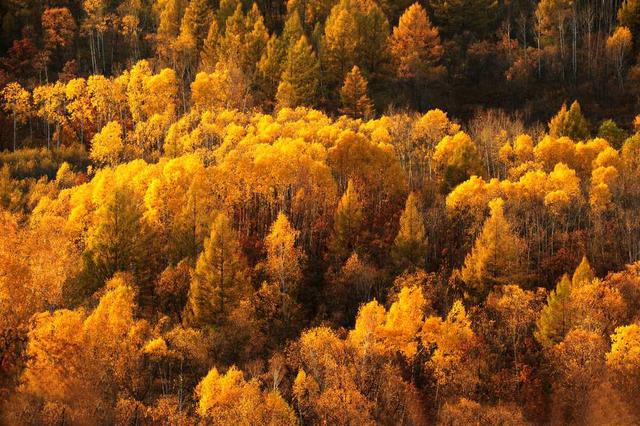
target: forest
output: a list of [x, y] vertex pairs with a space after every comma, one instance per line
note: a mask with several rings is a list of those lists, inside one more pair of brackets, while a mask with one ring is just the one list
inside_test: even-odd
[[0, 425], [271, 425], [640, 425], [640, 98], [640, 0], [287, 0], [3, 0], [0, 9]]

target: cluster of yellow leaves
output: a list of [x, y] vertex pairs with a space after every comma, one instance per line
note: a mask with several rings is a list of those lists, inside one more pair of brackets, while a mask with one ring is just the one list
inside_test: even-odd
[[200, 416], [208, 422], [215, 424], [265, 424], [294, 425], [298, 423], [293, 411], [277, 392], [262, 392], [257, 382], [253, 380], [246, 382], [241, 371], [232, 366], [225, 374], [220, 374], [216, 368], [211, 369], [207, 375], [196, 387], [196, 396], [198, 400], [197, 411]]
[[420, 289], [416, 287], [407, 287], [402, 289], [398, 296], [398, 301], [391, 306], [388, 312], [377, 301], [373, 301], [361, 307], [356, 320], [355, 329], [349, 333], [349, 341], [353, 343], [364, 356], [371, 352], [383, 355], [387, 355], [399, 352], [409, 359], [413, 358], [417, 352], [417, 335], [424, 320], [424, 310], [426, 306], [426, 301]]
[[112, 400], [117, 393], [135, 390], [142, 378], [138, 373], [142, 346], [149, 328], [145, 322], [136, 320], [134, 316], [134, 300], [135, 294], [126, 277], [120, 276], [109, 281], [106, 291], [95, 310], [88, 314], [82, 309], [73, 311], [61, 310], [39, 314], [34, 318], [35, 326], [30, 330], [27, 351], [30, 360], [23, 374], [22, 393], [31, 394], [43, 399], [49, 403], [64, 407], [66, 417], [77, 423], [88, 423], [98, 415], [105, 419], [114, 418]]
[[[64, 284], [78, 269], [78, 250], [73, 244], [69, 234], [64, 230], [64, 225], [59, 218], [50, 218], [46, 220], [34, 220], [25, 227], [20, 226], [8, 212], [1, 212], [0, 217], [0, 290], [0, 331], [17, 330], [24, 326], [31, 315], [44, 310], [54, 308], [62, 303]], [[51, 248], [55, 248], [56, 254], [52, 257]]]

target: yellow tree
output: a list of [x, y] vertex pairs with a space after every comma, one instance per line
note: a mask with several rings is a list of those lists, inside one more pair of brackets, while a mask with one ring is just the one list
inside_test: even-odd
[[145, 194], [145, 204], [146, 208], [145, 217], [148, 223], [154, 227], [166, 242], [165, 249], [170, 262], [176, 263], [187, 257], [194, 265], [205, 239], [210, 234], [211, 228], [210, 224], [215, 217], [214, 211], [217, 205], [212, 198], [212, 191], [204, 165], [200, 157], [196, 155], [183, 155], [165, 163], [161, 176], [153, 180], [149, 185]]
[[296, 403], [300, 408], [304, 421], [341, 425], [357, 424], [362, 425], [374, 425], [373, 416], [374, 403], [368, 399], [359, 386], [356, 374], [359, 368], [364, 367], [364, 362], [359, 366], [354, 364], [350, 359], [349, 353], [351, 348], [348, 343], [338, 337], [334, 331], [327, 327], [319, 327], [305, 331], [298, 341], [298, 348], [300, 363], [298, 374], [294, 382], [293, 390]]
[[343, 86], [340, 91], [340, 95], [342, 107], [340, 110], [341, 113], [357, 119], [360, 118], [368, 119], [373, 114], [373, 105], [367, 94], [368, 83], [356, 65], [352, 70], [346, 75]]
[[451, 136], [447, 135], [436, 145], [432, 158], [437, 167], [442, 178], [442, 185], [441, 190], [447, 193], [457, 185], [474, 175], [481, 175], [483, 169], [482, 165], [482, 161], [476, 145], [469, 135], [463, 131], [459, 131], [455, 135]]
[[462, 278], [470, 290], [477, 295], [484, 296], [495, 285], [519, 282], [524, 278], [525, 267], [523, 258], [524, 248], [524, 243], [514, 232], [511, 225], [504, 215], [504, 201], [500, 198], [492, 200], [489, 204], [490, 214], [483, 226], [480, 234], [474, 243], [472, 250], [466, 257], [462, 271]]
[[12, 82], [5, 86], [0, 93], [0, 97], [2, 98], [4, 111], [12, 115], [13, 125], [13, 150], [16, 151], [17, 127], [18, 123], [22, 124], [30, 117], [31, 111], [31, 94], [23, 88], [18, 82]]
[[20, 225], [17, 216], [5, 211], [0, 211], [0, 299], [0, 333], [3, 337], [0, 341], [0, 352], [4, 353], [3, 368], [0, 372], [0, 386], [8, 389], [15, 385], [21, 371], [24, 352], [19, 349], [25, 341], [30, 319], [36, 313], [62, 306], [65, 300], [65, 283], [79, 272], [80, 254], [75, 245], [71, 234], [65, 230], [64, 219], [53, 215], [38, 219], [33, 216], [31, 224]]
[[632, 36], [631, 31], [626, 27], [622, 26], [617, 28], [613, 34], [606, 40], [606, 52], [609, 59], [614, 65], [621, 90], [624, 90], [624, 72], [626, 65], [627, 59], [632, 48]]
[[451, 426], [465, 424], [475, 424], [490, 425], [507, 424], [513, 426], [524, 426], [529, 424], [519, 407], [512, 404], [500, 403], [494, 406], [482, 405], [466, 398], [460, 398], [455, 402], [446, 402], [439, 412], [438, 419], [438, 424], [442, 425]]
[[94, 135], [91, 144], [90, 158], [99, 165], [114, 166], [124, 159], [125, 147], [122, 137], [122, 127], [117, 121], [113, 121], [104, 126], [101, 131]]
[[269, 233], [265, 239], [265, 243], [267, 251], [266, 267], [271, 279], [279, 285], [282, 293], [291, 297], [297, 294], [298, 286], [302, 278], [302, 274], [301, 263], [304, 259], [304, 255], [301, 249], [297, 247], [296, 241], [300, 233], [291, 225], [285, 214], [281, 212], [271, 227]]
[[487, 305], [494, 308], [497, 312], [511, 340], [514, 360], [514, 371], [515, 377], [519, 379], [519, 357], [521, 342], [523, 340], [532, 324], [534, 324], [538, 313], [536, 307], [537, 304], [534, 292], [523, 289], [517, 285], [512, 284], [503, 286], [498, 290], [491, 293], [487, 301]]
[[62, 127], [66, 121], [65, 106], [66, 95], [65, 94], [65, 85], [61, 82], [36, 87], [33, 92], [33, 101], [36, 111], [37, 116], [43, 119], [46, 124], [47, 140], [48, 148], [50, 148], [51, 135], [50, 134], [50, 126], [55, 124], [55, 131], [54, 135], [56, 136], [57, 148], [59, 148], [61, 143]]
[[636, 410], [640, 410], [640, 406], [635, 395], [635, 391], [640, 383], [640, 325], [636, 324], [632, 324], [626, 326], [618, 327], [613, 335], [611, 335], [611, 349], [606, 355], [606, 365], [613, 384], [620, 390], [622, 395], [627, 395], [631, 403], [634, 404]]
[[224, 108], [228, 109], [233, 108], [244, 110], [251, 105], [250, 85], [241, 69], [233, 62], [220, 61], [216, 64], [213, 73], [201, 72], [197, 74], [195, 80], [191, 85], [191, 100], [194, 107], [197, 111], [216, 110]]
[[247, 266], [236, 235], [226, 214], [220, 212], [212, 224], [210, 237], [206, 240], [204, 250], [198, 258], [192, 277], [187, 308], [187, 318], [190, 323], [201, 326], [214, 324], [225, 320], [228, 312], [236, 306], [248, 293], [248, 287]]
[[127, 117], [129, 108], [127, 94], [127, 89], [129, 77], [129, 73], [127, 72], [112, 80], [100, 75], [92, 75], [87, 80], [87, 88], [92, 106], [95, 111], [97, 120], [97, 128], [100, 128], [110, 121], [119, 118], [123, 123]]
[[254, 380], [248, 382], [244, 379], [242, 371], [232, 366], [225, 374], [220, 374], [216, 368], [211, 369], [207, 375], [196, 387], [195, 394], [197, 401], [197, 412], [205, 423], [218, 424], [254, 424], [294, 426], [298, 423], [295, 415], [292, 409], [276, 391], [269, 393], [263, 393], [260, 389], [258, 382]]
[[[105, 73], [106, 67], [106, 59], [104, 37], [104, 33], [108, 31], [109, 27], [109, 15], [107, 9], [107, 2], [104, 0], [82, 0], [82, 8], [86, 15], [85, 19], [82, 26], [82, 31], [89, 39], [89, 45], [93, 74], [99, 74], [101, 69]], [[166, 2], [168, 3], [176, 3], [175, 2]]]
[[85, 134], [92, 131], [91, 129], [95, 120], [93, 107], [92, 107], [86, 80], [82, 78], [77, 78], [68, 82], [66, 88], [66, 108], [70, 121], [76, 128], [79, 127], [81, 144], [84, 144], [85, 138]]
[[445, 320], [438, 317], [430, 317], [426, 319], [422, 328], [420, 337], [423, 345], [427, 348], [434, 348], [431, 358], [427, 362], [427, 366], [434, 371], [438, 387], [447, 396], [453, 394], [462, 395], [472, 393], [474, 386], [479, 382], [478, 371], [472, 365], [474, 350], [477, 345], [477, 339], [471, 327], [471, 323], [466, 313], [464, 306], [461, 301], [455, 301]]
[[176, 109], [177, 93], [177, 78], [175, 72], [169, 69], [163, 69], [157, 75], [152, 73], [151, 66], [148, 61], [143, 60], [135, 64], [130, 73], [127, 89], [127, 98], [132, 117], [135, 123], [146, 121], [156, 114], [162, 115], [164, 114], [173, 115]]
[[595, 277], [595, 275], [586, 256], [583, 256], [582, 260], [574, 272], [571, 282], [574, 289], [583, 285], [590, 284]]
[[402, 268], [409, 266], [415, 267], [419, 267], [423, 265], [426, 254], [426, 236], [423, 216], [418, 207], [415, 193], [410, 193], [406, 201], [405, 208], [400, 218], [400, 229], [396, 237], [392, 251], [392, 256], [395, 262]]
[[594, 279], [577, 286], [573, 286], [572, 291], [572, 303], [574, 310], [574, 323], [576, 327], [592, 331], [597, 332], [603, 335], [609, 335], [613, 333], [615, 328], [625, 323], [628, 317], [628, 307], [620, 289], [614, 286], [608, 281], [603, 281], [599, 279]]
[[341, 197], [334, 215], [334, 223], [331, 244], [335, 255], [341, 260], [358, 248], [358, 243], [362, 229], [363, 219], [363, 204], [352, 180], [349, 179], [345, 193]]
[[117, 276], [106, 285], [106, 290], [96, 308], [87, 315], [84, 309], [46, 312], [37, 315], [34, 319], [34, 327], [30, 330], [27, 351], [30, 360], [22, 375], [21, 396], [33, 396], [43, 402], [39, 424], [48, 416], [46, 406], [57, 406], [61, 408], [58, 415], [50, 422], [86, 424], [96, 422], [114, 423], [116, 403], [119, 394], [140, 391], [144, 382], [140, 369], [142, 358], [141, 349], [148, 331], [146, 322], [137, 320], [135, 316], [136, 307], [134, 302], [136, 295], [128, 276]]

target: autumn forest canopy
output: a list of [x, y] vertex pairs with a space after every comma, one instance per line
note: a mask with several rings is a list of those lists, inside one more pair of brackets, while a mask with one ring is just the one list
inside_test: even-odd
[[640, 423], [640, 135], [640, 0], [611, 1], [375, 0], [8, 0], [0, 2], [0, 425], [527, 425], [531, 424], [632, 425]]

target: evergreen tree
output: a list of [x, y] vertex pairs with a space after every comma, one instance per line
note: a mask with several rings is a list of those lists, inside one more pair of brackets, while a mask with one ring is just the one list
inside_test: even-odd
[[157, 34], [160, 39], [160, 43], [176, 38], [179, 34], [181, 21], [184, 12], [185, 4], [184, 0], [168, 0], [164, 2], [164, 7], [160, 13], [160, 19], [158, 25]]
[[111, 188], [105, 188], [106, 196], [100, 202], [87, 237], [87, 249], [85, 253], [85, 271], [91, 275], [86, 285], [96, 287], [103, 284], [106, 279], [110, 278], [117, 272], [130, 272], [136, 270], [142, 256], [141, 237], [141, 219], [142, 215], [139, 205], [133, 201], [133, 191], [131, 187], [116, 182]]
[[246, 32], [243, 42], [242, 61], [243, 69], [246, 75], [253, 77], [256, 72], [257, 66], [266, 48], [269, 41], [269, 34], [264, 22], [264, 19], [256, 3], [254, 3], [251, 10], [246, 15], [244, 25]]
[[537, 329], [535, 333], [536, 338], [544, 347], [550, 347], [557, 343], [561, 342], [570, 329], [572, 324], [571, 291], [572, 284], [568, 275], [564, 274], [554, 290], [553, 289], [547, 298], [547, 304], [545, 305], [537, 322]]
[[405, 79], [423, 79], [433, 72], [442, 55], [443, 51], [440, 41], [438, 29], [432, 26], [425, 10], [416, 2], [401, 16], [398, 26], [394, 30], [389, 42], [392, 57], [397, 77]]
[[272, 99], [275, 97], [282, 74], [283, 64], [287, 55], [287, 51], [285, 50], [283, 41], [273, 34], [269, 40], [257, 66], [257, 70], [259, 75], [259, 87], [263, 95], [268, 99]]
[[189, 323], [200, 326], [213, 324], [224, 320], [227, 313], [247, 294], [248, 288], [246, 262], [242, 254], [237, 237], [226, 214], [220, 213], [213, 222], [209, 238], [205, 241], [204, 250], [198, 258], [192, 277], [187, 307], [186, 318]]
[[424, 263], [426, 244], [426, 236], [423, 217], [418, 208], [416, 197], [414, 193], [410, 193], [407, 198], [405, 208], [400, 218], [400, 229], [394, 243], [392, 251], [392, 256], [397, 265], [403, 268], [408, 266], [419, 267]]
[[219, 26], [217, 20], [212, 19], [206, 37], [204, 41], [202, 50], [200, 53], [200, 70], [207, 72], [213, 72], [217, 63], [219, 60], [219, 45], [220, 41]]
[[221, 33], [219, 48], [225, 61], [239, 64], [243, 64], [243, 45], [247, 30], [245, 27], [245, 17], [243, 13], [241, 5], [238, 5], [235, 11], [227, 20], [225, 24], [224, 32]]
[[371, 0], [342, 0], [333, 7], [324, 27], [324, 32], [321, 43], [321, 54], [323, 66], [327, 69], [325, 79], [330, 87], [338, 86], [343, 80], [346, 74], [352, 69], [353, 65], [357, 65], [368, 73], [381, 72], [381, 66], [387, 58], [387, 42], [389, 31], [389, 25], [387, 19], [377, 3]]
[[449, 36], [453, 36], [467, 32], [473, 33], [480, 38], [484, 38], [491, 30], [494, 22], [496, 22], [496, 17], [498, 6], [498, 2], [494, 0], [429, 0], [428, 4], [433, 13], [433, 17], [435, 22], [445, 35]]
[[603, 138], [609, 142], [613, 148], [617, 149], [621, 149], [625, 140], [627, 139], [628, 135], [625, 131], [619, 127], [615, 121], [611, 119], [603, 120], [598, 129], [598, 137]]
[[572, 277], [572, 287], [577, 288], [587, 284], [591, 283], [595, 277], [595, 275], [586, 256], [583, 256], [581, 262], [576, 269]]
[[318, 60], [312, 47], [305, 36], [302, 36], [297, 43], [290, 48], [287, 57], [284, 70], [278, 92], [276, 96], [279, 107], [289, 107], [294, 108], [300, 106], [312, 106], [317, 96], [320, 74], [320, 68]]
[[350, 179], [346, 190], [340, 200], [334, 215], [334, 224], [331, 244], [334, 254], [339, 258], [340, 262], [358, 248], [358, 242], [360, 235], [363, 222], [363, 205], [353, 183]]
[[291, 225], [285, 214], [281, 212], [271, 227], [269, 233], [265, 239], [265, 243], [267, 251], [267, 260], [266, 264], [268, 272], [273, 282], [277, 283], [280, 287], [281, 293], [293, 298], [296, 295], [300, 281], [302, 277], [302, 271], [301, 264], [304, 256], [301, 250], [297, 247], [296, 243], [300, 233]]
[[553, 117], [549, 123], [549, 134], [554, 137], [561, 137], [566, 136], [576, 141], [588, 139], [590, 135], [589, 124], [585, 117], [582, 115], [580, 104], [575, 100], [567, 112], [566, 104], [563, 104], [559, 112]]
[[327, 70], [326, 80], [331, 84], [338, 85], [350, 69], [357, 64], [357, 51], [360, 44], [358, 39], [357, 28], [354, 14], [347, 7], [348, 2], [343, 0], [333, 8], [325, 24], [324, 33], [321, 44], [321, 55], [323, 67]]
[[226, 23], [229, 17], [231, 17], [238, 9], [242, 7], [240, 0], [220, 0], [219, 6], [216, 14], [216, 18], [217, 22], [222, 34], [224, 34], [226, 27]]
[[297, 11], [293, 11], [287, 18], [285, 22], [283, 30], [281, 36], [281, 40], [282, 46], [286, 53], [292, 46], [296, 44], [301, 37], [305, 35], [300, 16]]
[[373, 109], [373, 105], [367, 94], [368, 82], [362, 75], [358, 67], [354, 66], [352, 70], [345, 78], [344, 84], [340, 92], [342, 107], [340, 113], [356, 118], [368, 118], [372, 115]]
[[574, 101], [568, 111], [564, 129], [564, 135], [576, 140], [585, 140], [590, 137], [589, 124], [588, 122], [582, 113], [580, 105], [578, 101]]
[[198, 51], [202, 48], [203, 42], [208, 33], [212, 19], [212, 11], [207, 0], [190, 0], [181, 22], [181, 33], [189, 33], [194, 40]]
[[498, 197], [489, 203], [490, 215], [483, 225], [481, 232], [475, 242], [471, 252], [466, 256], [462, 273], [462, 279], [477, 296], [485, 296], [493, 286], [515, 283], [519, 283], [523, 276], [524, 267], [522, 256], [524, 245], [522, 240], [514, 233], [510, 224], [504, 216], [504, 201]]

